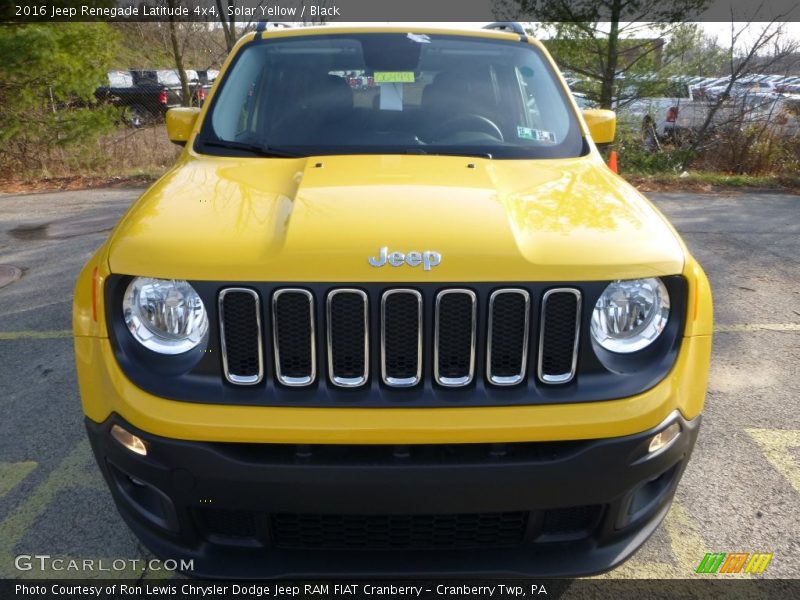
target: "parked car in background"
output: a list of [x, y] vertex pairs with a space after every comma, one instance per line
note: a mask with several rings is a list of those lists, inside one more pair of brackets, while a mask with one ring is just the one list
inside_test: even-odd
[[643, 143], [648, 147], [655, 147], [659, 144], [659, 140], [666, 136], [682, 105], [693, 102], [692, 86], [685, 80], [675, 79], [659, 83], [649, 82], [647, 88], [652, 95], [638, 98], [620, 106], [618, 110], [618, 116], [620, 123], [626, 124], [630, 127], [641, 129]]
[[[133, 69], [108, 71], [108, 85], [97, 88], [94, 95], [98, 100], [126, 108], [127, 122], [134, 127], [140, 127], [149, 123], [163, 121], [167, 109], [183, 105], [183, 93], [179, 72], [174, 69]], [[215, 70], [200, 71], [188, 69], [185, 72], [188, 80], [191, 106], [201, 106], [213, 81], [219, 73]]]
[[204, 69], [202, 70], [198, 70], [196, 71], [200, 79], [200, 82], [204, 85], [211, 86], [219, 75], [219, 70], [213, 69]]
[[708, 100], [715, 101], [719, 99], [720, 95], [727, 94], [733, 98], [740, 98], [754, 94], [776, 93], [776, 86], [774, 82], [764, 79], [744, 78], [735, 82], [728, 91], [728, 80], [707, 89], [706, 94]]
[[587, 96], [587, 94], [579, 92], [573, 92], [572, 94], [578, 106], [581, 110], [586, 109], [598, 108], [598, 103]]
[[126, 109], [127, 121], [132, 127], [140, 127], [148, 123], [164, 119], [167, 109], [182, 105], [180, 82], [176, 72], [165, 70], [115, 70], [108, 73], [109, 85], [98, 87], [95, 91], [95, 97], [102, 102], [107, 102]]
[[796, 77], [787, 77], [783, 78], [780, 82], [776, 83], [775, 91], [778, 93], [798, 93], [798, 88], [800, 88], [800, 76]]
[[[211, 87], [211, 84], [207, 83], [207, 75], [208, 71], [206, 71], [206, 77], [204, 78], [200, 76], [200, 71], [191, 69], [185, 70], [191, 94], [191, 106], [202, 106], [207, 94]], [[176, 70], [176, 76], [178, 73]]]
[[143, 69], [131, 70], [134, 77], [134, 83], [139, 86], [151, 89], [157, 89], [165, 94], [159, 102], [163, 106], [170, 107], [182, 105], [182, 95], [180, 78], [177, 71], [173, 69], [161, 69], [155, 70]]
[[778, 137], [794, 137], [800, 135], [800, 96], [783, 96], [778, 98], [762, 98], [760, 102], [755, 102], [750, 108], [744, 123], [759, 126], [769, 130], [772, 135]]
[[133, 76], [131, 72], [126, 70], [116, 70], [114, 71], [109, 71], [107, 74], [109, 85], [109, 87], [116, 88], [126, 88], [133, 87]]
[[[710, 123], [710, 131], [734, 128], [742, 129], [754, 126], [768, 128], [772, 134], [778, 137], [791, 137], [799, 134], [798, 116], [800, 115], [800, 98], [792, 96], [782, 96], [772, 93], [760, 93], [756, 92], [736, 97], [732, 96], [722, 102], [715, 112]], [[697, 134], [707, 119], [712, 106], [709, 102], [688, 102], [676, 107], [669, 114], [660, 138], [678, 139]]]
[[219, 75], [219, 71], [215, 69], [204, 69], [195, 71], [198, 74], [200, 87], [197, 93], [197, 105], [201, 106], [208, 94], [208, 93]]
[[793, 84], [785, 85], [781, 86], [779, 93], [785, 95], [800, 95], [800, 83], [795, 83], [797, 84]]
[[726, 85], [730, 78], [726, 77], [720, 78], [706, 78], [705, 80], [694, 85], [692, 91], [692, 96], [693, 100], [698, 101], [710, 100], [708, 91], [711, 89], [724, 84]]

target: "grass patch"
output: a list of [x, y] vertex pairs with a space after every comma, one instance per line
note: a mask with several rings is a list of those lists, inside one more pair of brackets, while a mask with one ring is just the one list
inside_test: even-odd
[[53, 189], [77, 189], [81, 187], [98, 187], [124, 184], [132, 181], [143, 185], [160, 177], [177, 159], [181, 148], [171, 143], [167, 136], [165, 123], [138, 129], [122, 127], [107, 135], [100, 137], [95, 143], [79, 147], [57, 148], [50, 151], [44, 168], [33, 167], [5, 173], [0, 179], [0, 191], [11, 192]]

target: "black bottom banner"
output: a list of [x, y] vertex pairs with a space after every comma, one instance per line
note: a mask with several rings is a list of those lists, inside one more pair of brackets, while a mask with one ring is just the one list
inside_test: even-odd
[[726, 579], [699, 577], [685, 580], [553, 579], [529, 580], [362, 580], [239, 582], [174, 579], [157, 581], [123, 580], [0, 580], [0, 599], [63, 600], [94, 598], [105, 600], [137, 600], [158, 597], [185, 600], [222, 600], [276, 598], [298, 600], [391, 600], [399, 599], [446, 600], [515, 600], [519, 598], [536, 599], [623, 599], [627, 600], [732, 598], [773, 599], [800, 599], [800, 580], [770, 579]]

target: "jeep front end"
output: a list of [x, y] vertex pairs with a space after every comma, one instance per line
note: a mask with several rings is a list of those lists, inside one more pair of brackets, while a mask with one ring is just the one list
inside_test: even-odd
[[74, 299], [75, 346], [81, 395], [92, 448], [121, 514], [143, 543], [158, 556], [194, 559], [194, 575], [239, 578], [353, 574], [567, 576], [605, 571], [629, 557], [653, 532], [666, 514], [698, 434], [711, 350], [712, 310], [708, 280], [674, 230], [647, 200], [605, 166], [594, 144], [613, 138], [613, 116], [603, 111], [580, 113], [543, 46], [524, 34], [509, 31], [323, 27], [251, 33], [237, 43], [204, 107], [170, 112], [169, 135], [186, 146], [177, 164], [134, 204], [79, 276]]

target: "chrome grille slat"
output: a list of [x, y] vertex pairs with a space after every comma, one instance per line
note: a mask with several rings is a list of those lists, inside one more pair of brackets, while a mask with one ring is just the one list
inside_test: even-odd
[[[421, 380], [422, 370], [422, 344], [423, 310], [422, 295], [417, 290], [401, 288], [396, 288], [385, 291], [381, 296], [381, 373], [383, 382], [387, 385], [393, 387], [408, 387], [416, 385]], [[408, 327], [408, 331], [402, 331], [404, 324], [388, 320], [394, 317], [395, 319], [409, 316], [401, 312], [399, 316], [391, 310], [387, 310], [393, 299], [395, 303], [401, 300], [402, 295], [411, 297], [415, 308], [411, 310], [416, 312], [416, 327], [411, 323]], [[415, 340], [410, 336], [413, 329], [416, 333]], [[403, 333], [409, 333], [409, 339], [403, 339]], [[415, 346], [414, 350], [409, 352], [411, 346]], [[403, 310], [400, 306], [393, 310]], [[403, 345], [407, 347], [397, 347]]]
[[[367, 294], [361, 290], [353, 288], [337, 288], [328, 292], [326, 306], [328, 367], [330, 382], [337, 387], [359, 387], [367, 383], [369, 375], [369, 303]], [[353, 304], [346, 296], [357, 297], [360, 304]], [[340, 302], [351, 302], [350, 307]]]
[[[436, 297], [434, 343], [434, 376], [437, 383], [446, 387], [459, 387], [469, 385], [474, 379], [477, 314], [477, 296], [472, 290], [460, 288], [451, 288], [440, 291]], [[468, 299], [469, 304], [468, 308], [465, 304], [457, 305], [459, 295]], [[460, 324], [469, 329], [459, 329], [458, 321], [466, 317], [471, 322]]]
[[[223, 289], [218, 296], [219, 326], [223, 372], [228, 382], [238, 385], [255, 385], [262, 381], [264, 374], [264, 366], [260, 300], [257, 291], [248, 288], [232, 287]], [[246, 315], [249, 309], [241, 303], [242, 298], [234, 300], [235, 295], [249, 296], [253, 303], [252, 314]], [[231, 302], [238, 302], [240, 306], [234, 306]], [[226, 301], [230, 296], [231, 300]]]
[[[275, 359], [276, 378], [281, 384], [292, 387], [300, 387], [310, 385], [316, 380], [316, 353], [314, 297], [308, 290], [297, 288], [282, 288], [274, 292], [272, 302], [273, 344]], [[307, 311], [307, 317], [302, 314]]]
[[[543, 382], [549, 384], [562, 384], [570, 382], [574, 377], [576, 372], [580, 330], [582, 296], [580, 291], [574, 288], [553, 288], [544, 293], [541, 303], [539, 346], [537, 369], [538, 378]], [[560, 368], [567, 363], [570, 368]]]
[[[505, 288], [494, 291], [491, 295], [489, 302], [489, 315], [487, 337], [487, 354], [486, 367], [487, 377], [492, 384], [500, 386], [507, 386], [519, 384], [525, 379], [528, 353], [530, 317], [530, 294], [525, 290], [517, 288]], [[515, 297], [521, 301], [521, 305], [502, 305], [508, 300], [514, 301]], [[518, 361], [519, 367], [514, 369]], [[504, 314], [497, 314], [502, 310]]]

